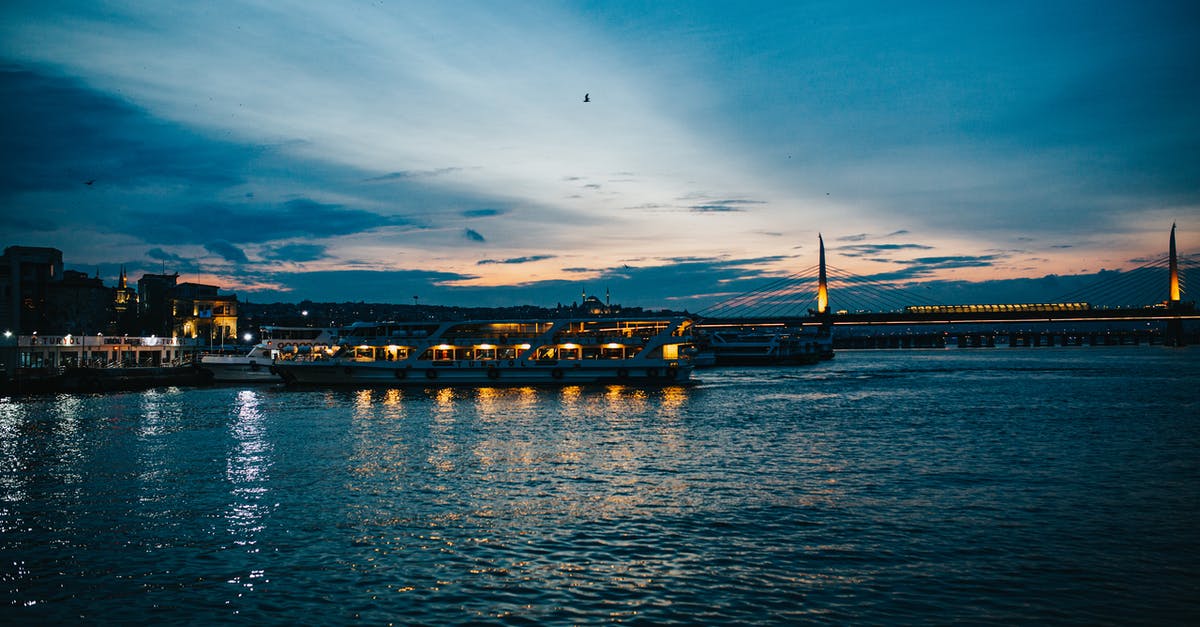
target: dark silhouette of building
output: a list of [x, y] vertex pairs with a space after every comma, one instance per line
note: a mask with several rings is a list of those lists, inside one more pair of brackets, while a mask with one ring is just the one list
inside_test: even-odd
[[138, 281], [138, 318], [140, 325], [139, 334], [170, 336], [173, 325], [173, 309], [171, 300], [179, 277], [178, 273], [170, 274], [144, 274]]
[[238, 308], [236, 295], [220, 293], [219, 287], [194, 283], [178, 283], [179, 274], [145, 274], [138, 281], [136, 290], [131, 287], [124, 266], [115, 288], [106, 287], [100, 277], [74, 270], [64, 270], [62, 252], [56, 248], [11, 246], [0, 257], [0, 334], [7, 330], [12, 335], [52, 334], [123, 335], [200, 338], [222, 343], [236, 341]]
[[40, 329], [49, 330], [49, 320], [48, 301], [52, 286], [61, 281], [63, 276], [62, 252], [54, 248], [38, 247], [9, 246], [0, 257], [0, 295], [4, 303], [0, 310], [0, 332], [7, 331], [18, 334], [30, 334]]
[[99, 277], [89, 277], [86, 273], [73, 270], [64, 270], [61, 280], [51, 284], [47, 292], [46, 323], [45, 331], [56, 333], [71, 333], [77, 335], [103, 333], [108, 332], [112, 316], [113, 292], [111, 288], [107, 288]]

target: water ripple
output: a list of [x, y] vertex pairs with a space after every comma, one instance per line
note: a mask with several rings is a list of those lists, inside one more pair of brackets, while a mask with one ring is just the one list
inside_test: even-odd
[[850, 352], [811, 368], [705, 370], [694, 388], [637, 389], [624, 387], [308, 390], [239, 387], [0, 400], [0, 583], [10, 606], [5, 619], [18, 622], [224, 623], [582, 624], [624, 622], [645, 624], [968, 623], [1178, 624], [1200, 615], [1195, 591], [1200, 585], [1200, 495], [1198, 359], [1188, 351], [1035, 349], [1028, 352]]

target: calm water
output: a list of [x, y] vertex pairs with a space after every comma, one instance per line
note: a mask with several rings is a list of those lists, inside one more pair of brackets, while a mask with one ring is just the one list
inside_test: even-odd
[[705, 370], [697, 387], [659, 389], [295, 390], [278, 387], [230, 387], [0, 400], [0, 592], [7, 598], [0, 622], [182, 623], [396, 624], [755, 623], [1195, 623], [1200, 620], [1200, 349], [1100, 348], [847, 352], [817, 367]]

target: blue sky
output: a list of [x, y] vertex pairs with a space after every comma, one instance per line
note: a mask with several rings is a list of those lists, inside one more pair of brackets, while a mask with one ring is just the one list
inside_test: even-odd
[[1127, 270], [1164, 253], [1171, 222], [1178, 222], [1181, 251], [1200, 248], [1200, 5], [1188, 2], [843, 3], [567, 2], [318, 3], [6, 2], [0, 10], [1, 243], [62, 248], [68, 265], [113, 279], [122, 263], [133, 273], [166, 269], [257, 301], [352, 300], [441, 304], [551, 304], [610, 289], [616, 302], [651, 307], [697, 308], [815, 263], [817, 232], [824, 233], [831, 264], [856, 273], [939, 286]]

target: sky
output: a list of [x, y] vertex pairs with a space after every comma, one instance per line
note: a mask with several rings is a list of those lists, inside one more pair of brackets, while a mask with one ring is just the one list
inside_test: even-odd
[[1165, 254], [1171, 225], [1177, 222], [1180, 253], [1200, 250], [1200, 4], [1193, 2], [642, 2], [69, 2], [8, 0], [0, 10], [0, 244], [60, 248], [67, 266], [114, 282], [123, 265], [132, 277], [166, 270], [256, 302], [361, 301], [457, 305], [556, 304], [608, 291], [615, 303], [696, 310], [816, 264], [818, 233], [824, 237], [829, 263], [843, 272], [934, 290], [950, 286], [974, 302], [1037, 302], [1104, 273], [1127, 271]]

